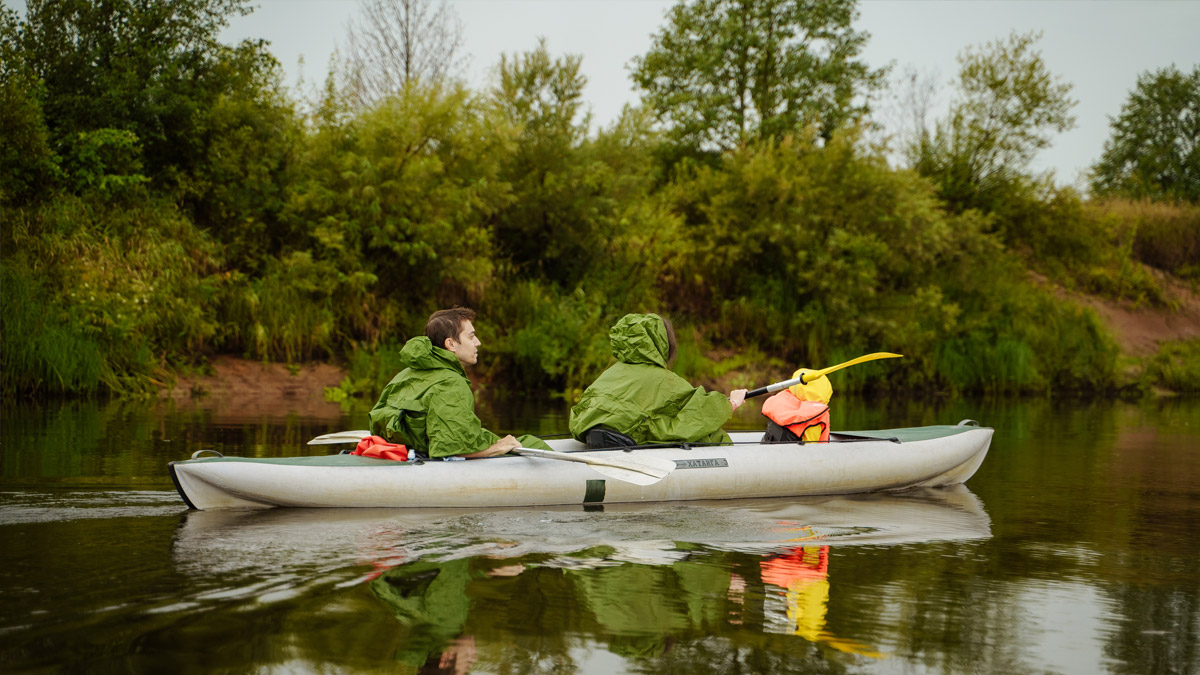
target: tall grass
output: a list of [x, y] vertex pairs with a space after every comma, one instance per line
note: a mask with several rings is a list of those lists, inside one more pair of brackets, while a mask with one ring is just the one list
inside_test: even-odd
[[145, 392], [156, 382], [156, 371], [168, 357], [173, 361], [194, 358], [208, 346], [216, 331], [212, 302], [221, 280], [210, 273], [214, 262], [213, 248], [206, 238], [169, 203], [148, 198], [134, 204], [61, 195], [55, 199], [31, 207], [6, 209], [3, 215], [4, 390], [48, 393]]
[[38, 280], [20, 272], [8, 263], [0, 264], [0, 314], [3, 318], [3, 329], [0, 333], [0, 390], [6, 393], [41, 394], [93, 393], [98, 389], [105, 363], [101, 348], [96, 340], [80, 332], [77, 327], [61, 319], [63, 308], [55, 307], [43, 285]]
[[1131, 241], [1131, 251], [1136, 260], [1187, 279], [1200, 280], [1200, 204], [1172, 203], [1112, 198], [1098, 201], [1094, 208], [1114, 218]]
[[1168, 342], [1161, 345], [1159, 351], [1150, 360], [1143, 377], [1151, 384], [1182, 393], [1200, 393], [1200, 338], [1184, 341]]
[[279, 359], [293, 363], [334, 356], [339, 336], [349, 332], [339, 321], [336, 310], [338, 280], [341, 275], [328, 264], [313, 261], [310, 254], [301, 251], [282, 259], [268, 261], [262, 276], [255, 279], [247, 279], [239, 275], [221, 304], [221, 311], [226, 320], [226, 348], [241, 349], [246, 355], [263, 360]]

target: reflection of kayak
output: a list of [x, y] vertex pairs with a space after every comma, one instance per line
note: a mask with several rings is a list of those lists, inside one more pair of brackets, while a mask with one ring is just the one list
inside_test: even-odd
[[618, 561], [652, 564], [669, 564], [685, 553], [677, 543], [686, 542], [710, 549], [761, 554], [782, 553], [801, 545], [888, 545], [990, 538], [990, 521], [977, 497], [964, 486], [864, 495], [692, 502], [685, 504], [607, 504], [602, 512], [562, 506], [504, 509], [415, 509], [233, 510], [191, 511], [183, 517], [172, 548], [177, 561], [192, 561], [210, 573], [263, 568], [276, 572], [320, 566], [334, 568], [370, 563], [388, 566], [431, 557], [442, 560], [476, 556], [516, 558], [532, 554], [570, 557], [572, 566], [588, 566], [578, 551], [601, 551], [606, 565]]
[[[762, 433], [734, 432], [734, 446], [658, 447], [649, 449], [585, 451], [587, 456], [632, 460], [651, 458], [674, 461], [676, 468], [665, 479], [648, 486], [606, 479], [584, 464], [518, 456], [459, 462], [400, 462], [345, 455], [268, 459], [213, 457], [170, 463], [170, 472], [179, 492], [190, 507], [198, 509], [284, 506], [307, 507], [471, 507], [640, 502], [846, 494], [961, 484], [972, 476], [985, 457], [994, 430], [960, 423], [956, 426], [937, 426], [834, 434], [831, 443], [760, 443]], [[583, 451], [582, 444], [570, 439], [550, 441], [556, 451]]]

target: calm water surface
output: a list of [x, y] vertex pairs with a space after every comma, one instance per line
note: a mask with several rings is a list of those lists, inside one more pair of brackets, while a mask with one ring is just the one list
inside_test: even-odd
[[[968, 401], [902, 404], [841, 399], [834, 410], [834, 428], [882, 428], [976, 420], [997, 430], [989, 457], [966, 487], [868, 496], [620, 506], [438, 511], [352, 510], [188, 511], [171, 486], [165, 465], [205, 447], [241, 456], [296, 456], [332, 450], [303, 443], [317, 434], [364, 426], [360, 416], [247, 418], [225, 411], [114, 403], [3, 407], [0, 428], [0, 670], [344, 671], [528, 673], [1200, 673], [1200, 398], [1135, 403]], [[483, 413], [496, 431], [560, 432], [567, 426], [563, 405], [539, 404]], [[744, 408], [730, 427], [753, 428], [762, 417]]]

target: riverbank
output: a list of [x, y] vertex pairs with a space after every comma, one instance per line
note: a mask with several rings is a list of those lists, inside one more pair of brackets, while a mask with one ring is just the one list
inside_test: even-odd
[[[318, 419], [336, 419], [344, 414], [342, 405], [325, 399], [325, 389], [337, 387], [348, 375], [347, 368], [331, 363], [312, 363], [297, 365], [270, 363], [224, 355], [213, 358], [211, 372], [183, 374], [158, 392], [159, 399], [173, 401], [179, 407], [202, 407], [223, 414], [233, 413], [250, 416], [279, 416], [291, 414]], [[1057, 287], [1056, 292], [1081, 306], [1094, 310], [1104, 322], [1126, 358], [1136, 364], [1153, 356], [1163, 343], [1200, 339], [1200, 295], [1180, 282], [1167, 278], [1162, 283], [1174, 309], [1137, 306], [1128, 301], [1114, 301]], [[731, 388], [752, 374], [738, 370], [727, 373], [717, 381], [697, 383], [723, 390]], [[1136, 366], [1130, 376], [1135, 377], [1141, 368]]]
[[340, 405], [326, 400], [324, 394], [326, 387], [336, 387], [347, 375], [345, 368], [329, 363], [315, 363], [296, 365], [268, 363], [224, 355], [213, 358], [210, 372], [180, 375], [170, 384], [159, 391], [157, 398], [171, 401], [179, 408], [200, 407], [213, 410], [218, 415], [238, 414], [247, 416], [278, 417], [289, 415], [320, 419], [337, 419], [343, 414]]
[[[1154, 355], [1164, 342], [1200, 339], [1200, 294], [1175, 277], [1159, 273], [1156, 277], [1162, 288], [1168, 307], [1150, 307], [1127, 300], [1116, 301], [1097, 296], [1070, 291], [1060, 286], [1053, 287], [1057, 294], [1096, 312], [1110, 331], [1125, 356], [1144, 358]], [[1046, 283], [1044, 279], [1039, 279], [1039, 283]]]

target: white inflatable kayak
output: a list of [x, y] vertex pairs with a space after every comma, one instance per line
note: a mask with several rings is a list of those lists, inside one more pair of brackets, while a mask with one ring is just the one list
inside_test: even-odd
[[762, 443], [763, 432], [732, 432], [733, 446], [661, 446], [652, 448], [589, 450], [573, 439], [548, 441], [563, 458], [507, 455], [484, 460], [399, 462], [344, 454], [271, 459], [212, 456], [170, 463], [170, 474], [183, 500], [193, 509], [292, 507], [495, 507], [625, 503], [846, 494], [953, 485], [965, 482], [976, 472], [986, 456], [994, 430], [966, 421], [953, 425], [836, 433], [825, 443]]

